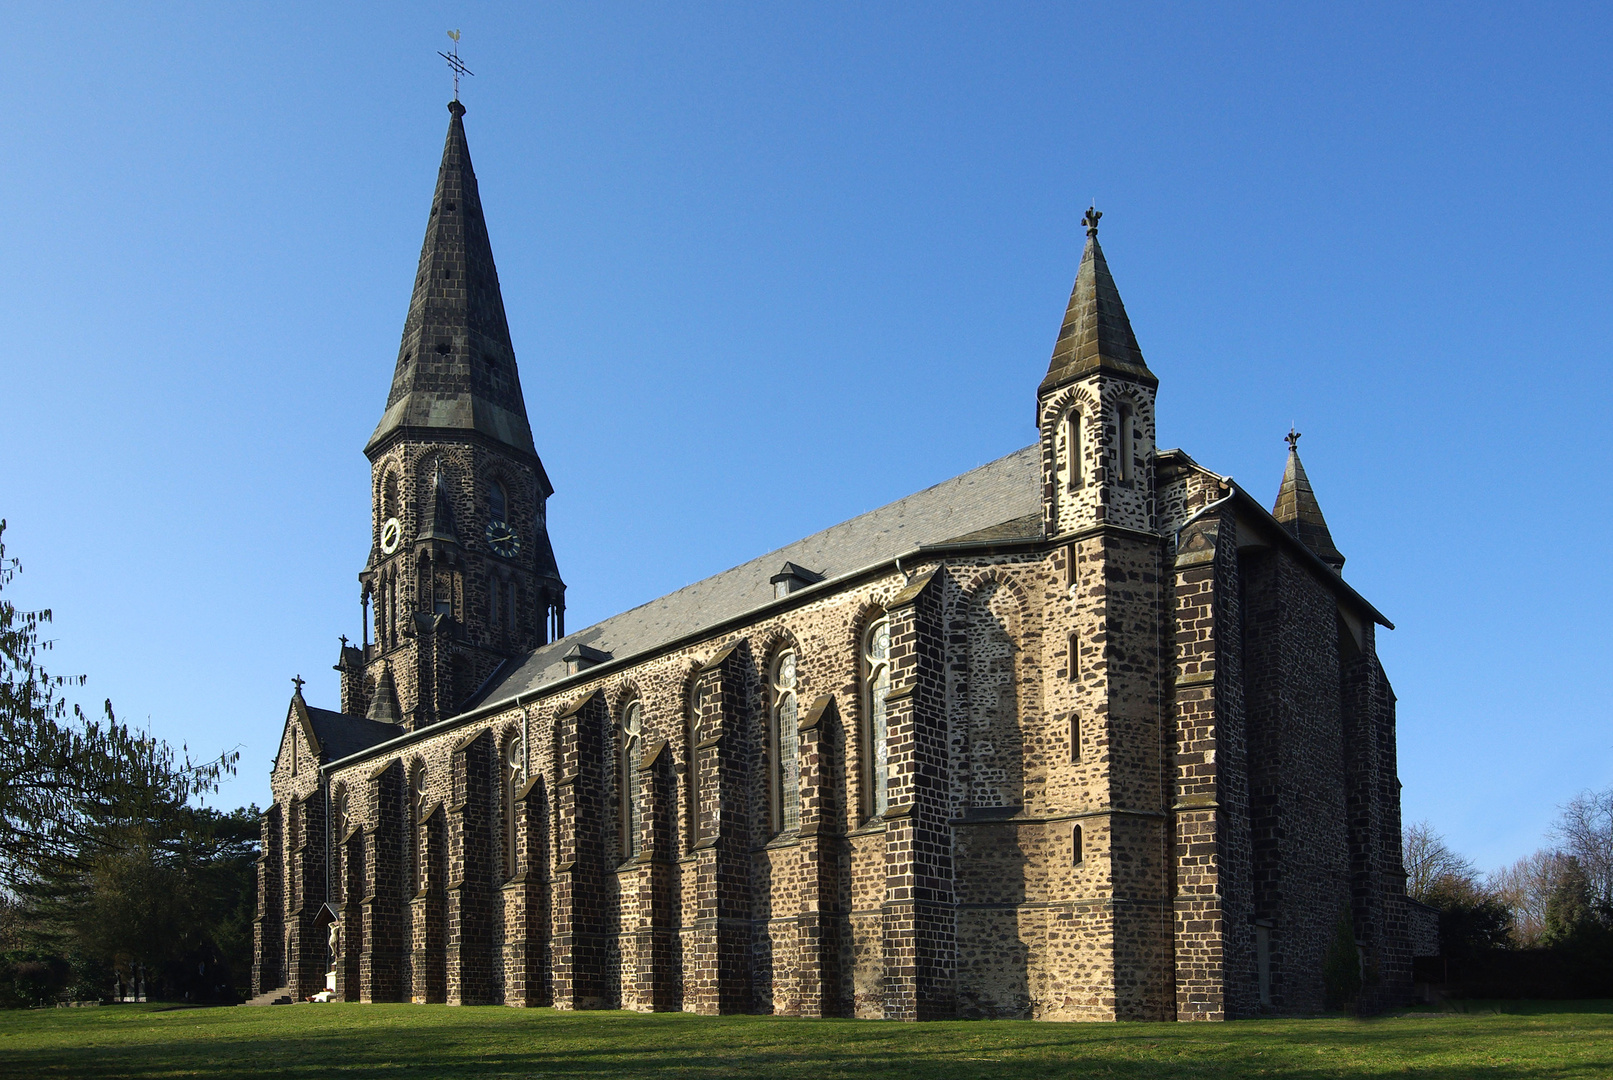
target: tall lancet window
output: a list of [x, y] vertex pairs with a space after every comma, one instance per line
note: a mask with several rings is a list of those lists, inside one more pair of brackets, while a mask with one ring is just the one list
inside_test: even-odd
[[1084, 484], [1082, 465], [1083, 448], [1082, 441], [1082, 417], [1079, 411], [1072, 408], [1064, 417], [1063, 432], [1065, 459], [1065, 480], [1067, 488], [1072, 490], [1080, 488]]
[[621, 728], [620, 779], [618, 785], [620, 808], [621, 851], [624, 857], [635, 857], [640, 851], [641, 813], [639, 772], [642, 742], [642, 703], [635, 699], [626, 706], [622, 713]]
[[416, 761], [413, 765], [410, 776], [410, 827], [412, 887], [417, 893], [425, 883], [424, 851], [425, 843], [423, 831], [427, 794], [427, 774], [423, 762]]
[[888, 807], [888, 745], [887, 700], [891, 687], [889, 657], [890, 630], [888, 618], [881, 617], [871, 623], [865, 632], [862, 649], [863, 685], [863, 778], [866, 793], [863, 800], [868, 817], [877, 817], [884, 814]]
[[489, 517], [492, 522], [504, 523], [508, 521], [507, 510], [508, 502], [505, 488], [500, 482], [494, 481], [490, 486], [488, 494], [489, 508]]
[[697, 680], [690, 690], [685, 732], [685, 749], [686, 759], [684, 783], [686, 853], [692, 853], [701, 836], [699, 819], [700, 781], [699, 767], [700, 717], [702, 702], [702, 691]]
[[775, 818], [778, 831], [789, 831], [799, 828], [799, 742], [796, 652], [787, 648], [778, 654], [773, 663], [771, 677], [771, 709], [776, 768], [773, 769]]
[[1135, 420], [1131, 407], [1122, 405], [1119, 415], [1119, 479], [1124, 483], [1130, 483], [1133, 478], [1135, 447]]
[[518, 871], [517, 796], [525, 778], [525, 764], [522, 740], [518, 733], [513, 733], [508, 736], [502, 757], [502, 791], [504, 838], [504, 862], [506, 878], [513, 878]]

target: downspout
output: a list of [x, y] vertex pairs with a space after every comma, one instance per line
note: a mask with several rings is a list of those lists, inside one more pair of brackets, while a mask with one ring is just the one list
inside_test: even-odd
[[329, 905], [332, 895], [331, 885], [332, 875], [332, 849], [331, 832], [332, 828], [330, 794], [328, 774], [322, 765], [320, 771], [320, 787], [324, 802], [327, 840], [325, 847], [325, 894], [323, 903]]
[[1187, 527], [1202, 517], [1233, 499], [1238, 490], [1232, 476], [1227, 476], [1219, 478], [1229, 489], [1228, 494], [1220, 499], [1209, 503], [1183, 521], [1176, 529], [1173, 542], [1173, 558], [1176, 549], [1179, 549], [1180, 536]]

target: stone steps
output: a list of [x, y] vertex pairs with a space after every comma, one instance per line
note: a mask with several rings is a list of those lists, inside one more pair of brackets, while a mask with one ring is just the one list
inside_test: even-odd
[[274, 990], [268, 991], [243, 1003], [249, 1006], [262, 1006], [292, 1004], [293, 1000], [288, 987], [282, 987]]

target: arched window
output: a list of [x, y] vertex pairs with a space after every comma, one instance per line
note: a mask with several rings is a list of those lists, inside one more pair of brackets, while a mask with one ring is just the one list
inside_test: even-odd
[[381, 518], [383, 522], [391, 518], [399, 516], [399, 487], [397, 474], [389, 472], [384, 479], [382, 487], [382, 506]]
[[335, 827], [335, 840], [338, 844], [344, 841], [351, 826], [349, 801], [346, 787], [338, 787], [333, 802], [333, 823]]
[[775, 766], [773, 770], [775, 819], [777, 831], [787, 831], [799, 828], [799, 743], [796, 653], [787, 649], [778, 654], [772, 665], [770, 680], [772, 735]]
[[423, 763], [418, 761], [413, 764], [410, 776], [409, 795], [412, 887], [417, 893], [424, 883], [424, 868], [423, 864], [424, 842], [422, 831], [426, 806], [427, 774]]
[[618, 787], [620, 802], [619, 814], [621, 835], [620, 850], [625, 858], [636, 856], [640, 849], [640, 827], [641, 811], [639, 793], [639, 769], [642, 740], [642, 703], [635, 699], [626, 706], [622, 713], [621, 728], [620, 780]]
[[490, 609], [490, 624], [495, 627], [502, 627], [500, 598], [504, 590], [504, 583], [495, 577], [490, 577], [489, 597]]
[[1071, 836], [1072, 865], [1079, 865], [1083, 860], [1083, 829], [1081, 825], [1076, 825], [1072, 827]]
[[502, 791], [504, 838], [504, 864], [507, 878], [513, 878], [518, 871], [518, 859], [517, 806], [516, 797], [525, 777], [525, 765], [522, 742], [518, 734], [511, 734], [506, 741], [502, 756]]
[[508, 502], [506, 490], [501, 482], [493, 481], [488, 490], [489, 513], [490, 521], [504, 523], [508, 521]]
[[864, 634], [862, 649], [863, 687], [864, 783], [867, 794], [863, 799], [868, 817], [879, 817], [888, 808], [888, 740], [886, 700], [890, 691], [889, 643], [890, 633], [888, 617], [880, 617], [872, 622]]
[[1082, 757], [1080, 741], [1081, 731], [1079, 714], [1072, 713], [1069, 722], [1070, 758], [1071, 763], [1079, 763]]
[[1122, 405], [1119, 414], [1119, 479], [1125, 483], [1131, 483], [1133, 476], [1133, 459], [1135, 452], [1134, 416], [1130, 406]]
[[699, 812], [700, 784], [699, 764], [700, 722], [702, 695], [700, 686], [697, 680], [690, 689], [688, 709], [685, 727], [685, 753], [686, 757], [684, 785], [686, 853], [692, 853], [700, 838]]
[[1082, 436], [1082, 416], [1077, 409], [1072, 408], [1065, 416], [1063, 426], [1065, 461], [1065, 479], [1067, 487], [1072, 490], [1079, 488], [1083, 485], [1082, 457], [1083, 453]]

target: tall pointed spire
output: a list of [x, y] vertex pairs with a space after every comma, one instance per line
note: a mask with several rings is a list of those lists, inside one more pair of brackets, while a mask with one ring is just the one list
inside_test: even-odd
[[1098, 221], [1103, 214], [1090, 207], [1084, 217], [1088, 238], [1062, 326], [1041, 391], [1051, 390], [1096, 369], [1111, 370], [1157, 386], [1158, 380], [1147, 367], [1097, 238]]
[[1286, 438], [1289, 450], [1283, 479], [1272, 514], [1284, 528], [1334, 570], [1341, 571], [1346, 559], [1335, 545], [1297, 451], [1300, 433], [1292, 429]]
[[388, 437], [405, 429], [453, 429], [477, 432], [536, 458], [536, 453], [522, 394], [495, 265], [463, 125], [464, 106], [456, 100], [449, 104], [451, 119], [387, 407], [365, 451], [373, 454]]

